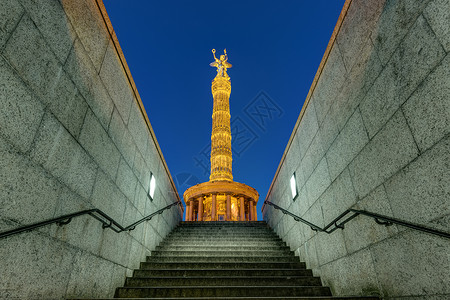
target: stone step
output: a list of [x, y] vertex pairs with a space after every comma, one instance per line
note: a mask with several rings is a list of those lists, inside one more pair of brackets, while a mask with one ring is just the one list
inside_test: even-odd
[[187, 240], [197, 239], [195, 240], [212, 239], [218, 240], [222, 239], [245, 240], [249, 239], [250, 240], [282, 240], [278, 237], [273, 235], [248, 235], [228, 234], [230, 235], [224, 234], [216, 234], [194, 235], [196, 234], [188, 235], [183, 235], [179, 234], [181, 235], [167, 237], [167, 240], [178, 240], [182, 239]]
[[258, 239], [272, 239], [281, 240], [277, 235], [269, 234], [259, 234], [255, 235], [249, 234], [226, 234], [213, 233], [209, 234], [198, 234], [184, 235], [182, 234], [167, 236], [166, 239], [179, 239], [183, 238], [188, 239], [196, 238], [197, 239], [206, 239], [204, 238], [215, 239], [227, 238], [238, 239], [248, 239], [248, 238], [257, 240]]
[[126, 279], [125, 287], [141, 287], [146, 286], [150, 287], [155, 286], [201, 286], [205, 287], [212, 286], [274, 286], [280, 285], [285, 286], [320, 286], [321, 282], [319, 277], [305, 276], [272, 276], [268, 277], [256, 276], [247, 277], [239, 276], [241, 277], [207, 276], [192, 276], [190, 277], [130, 277]]
[[189, 243], [206, 242], [211, 243], [211, 245], [214, 245], [214, 243], [219, 242], [227, 242], [237, 244], [245, 242], [245, 243], [262, 242], [282, 242], [281, 238], [276, 238], [242, 237], [202, 237], [191, 237], [193, 238], [185, 237], [182, 237], [174, 239], [169, 239], [165, 242], [177, 241], [178, 242], [191, 242]]
[[177, 262], [181, 263], [192, 262], [198, 263], [203, 262], [209, 262], [213, 263], [228, 262], [247, 263], [256, 262], [256, 263], [263, 262], [297, 262], [299, 257], [291, 256], [274, 256], [264, 257], [240, 256], [226, 256], [206, 257], [196, 256], [198, 257], [188, 256], [173, 256], [169, 257], [161, 256], [156, 257], [154, 256], [147, 256], [147, 262]]
[[306, 266], [304, 262], [237, 262], [216, 262], [212, 261], [206, 262], [160, 262], [141, 262], [140, 269], [144, 270], [157, 269], [179, 269], [183, 270], [188, 269], [245, 269], [306, 269]]
[[225, 230], [231, 231], [235, 230], [240, 231], [265, 231], [274, 232], [272, 229], [266, 226], [225, 226], [221, 225], [205, 226], [192, 225], [190, 226], [180, 226], [175, 228], [172, 232], [183, 231], [194, 231], [196, 230], [200, 232], [203, 231], [221, 231], [219, 230], [227, 231]]
[[189, 246], [210, 247], [208, 246], [217, 247], [228, 246], [232, 247], [245, 246], [260, 247], [262, 248], [268, 246], [268, 247], [275, 246], [279, 246], [284, 247], [287, 245], [281, 241], [264, 241], [252, 242], [252, 243], [244, 241], [238, 243], [231, 241], [216, 241], [213, 245], [208, 241], [198, 241], [194, 242], [184, 241], [165, 241], [158, 245], [162, 247], [179, 246]]
[[263, 247], [251, 245], [244, 246], [240, 245], [234, 246], [220, 246], [210, 245], [206, 246], [186, 245], [174, 245], [170, 246], [157, 246], [155, 251], [200, 251], [204, 250], [213, 251], [253, 251], [257, 252], [262, 250], [261, 249], [269, 251], [290, 251], [290, 248], [286, 246], [265, 246]]
[[229, 232], [231, 233], [221, 232], [199, 233], [194, 233], [196, 232], [189, 233], [182, 232], [178, 233], [172, 234], [166, 237], [169, 239], [187, 237], [191, 238], [194, 237], [198, 238], [213, 237], [233, 237], [231, 238], [238, 237], [245, 238], [249, 237], [258, 238], [278, 238], [277, 236], [271, 233], [264, 233], [260, 232], [250, 233]]
[[249, 269], [227, 269], [222, 269], [156, 269], [146, 270], [138, 269], [133, 271], [133, 277], [185, 277], [208, 276], [214, 277], [221, 276], [226, 276], [233, 277], [242, 276], [246, 277], [259, 276], [312, 276], [312, 270], [303, 268], [299, 269], [255, 269], [257, 268]]
[[253, 237], [239, 236], [234, 236], [236, 237], [230, 236], [179, 236], [181, 237], [167, 238], [166, 242], [180, 241], [193, 242], [203, 241], [212, 242], [217, 242], [226, 241], [233, 242], [237, 244], [246, 242], [248, 244], [255, 242], [281, 242], [282, 240], [277, 237], [259, 237], [251, 236]]
[[275, 232], [271, 229], [266, 227], [205, 227], [201, 228], [197, 227], [198, 228], [192, 227], [193, 228], [185, 227], [177, 227], [170, 233], [187, 232], [240, 232], [261, 232], [273, 233]]
[[241, 238], [274, 238], [278, 239], [280, 238], [276, 235], [269, 233], [256, 233], [252, 234], [235, 232], [234, 233], [212, 232], [210, 233], [201, 233], [197, 234], [193, 233], [181, 233], [173, 234], [169, 236], [165, 237], [168, 239], [176, 239], [185, 237], [186, 238]]
[[207, 287], [197, 286], [171, 287], [162, 286], [158, 287], [125, 287], [116, 289], [115, 297], [129, 298], [132, 297], [138, 298], [171, 297], [256, 297], [305, 296], [332, 296], [329, 287], [315, 286], [298, 286], [294, 287], [290, 286], [272, 286], [268, 287], [260, 286], [211, 286]]
[[253, 226], [249, 227], [239, 226], [203, 226], [199, 227], [189, 226], [180, 226], [175, 228], [173, 232], [178, 231], [186, 231], [190, 230], [192, 231], [196, 230], [200, 231], [205, 230], [227, 230], [250, 231], [257, 230], [274, 232], [271, 228], [264, 226]]
[[254, 251], [241, 251], [237, 250], [231, 251], [226, 251], [212, 250], [204, 249], [206, 250], [189, 251], [177, 250], [179, 251], [164, 250], [152, 251], [151, 254], [152, 257], [187, 257], [185, 256], [194, 257], [228, 257], [232, 256], [247, 257], [258, 257], [279, 256], [283, 256], [294, 257], [293, 252], [287, 251], [281, 251], [277, 250], [273, 251], [264, 250]]
[[[329, 296], [315, 296], [311, 297], [305, 296], [287, 296], [283, 297], [206, 297], [179, 297], [149, 298], [155, 300], [205, 300], [209, 299], [220, 300], [378, 300], [381, 298], [374, 296], [354, 296], [356, 297], [346, 296], [342, 297], [336, 296], [337, 297]], [[141, 300], [146, 298], [94, 298], [85, 298], [81, 299], [69, 298], [75, 300], [126, 300]]]
[[214, 237], [210, 236], [208, 237], [184, 237], [169, 239], [165, 240], [164, 243], [183, 242], [193, 243], [204, 242], [210, 243], [210, 245], [215, 245], [214, 243], [226, 242], [231, 243], [238, 245], [243, 244], [264, 243], [270, 242], [274, 243], [275, 242], [279, 242], [279, 243], [283, 242], [281, 239], [268, 237], [264, 238], [260, 237], [224, 237], [226, 236], [220, 237]]
[[250, 236], [255, 235], [272, 236], [276, 236], [276, 234], [275, 233], [264, 230], [265, 231], [259, 230], [254, 230], [250, 231], [246, 230], [214, 230], [202, 231], [194, 230], [190, 231], [176, 231], [171, 233], [168, 237], [184, 235], [241, 235]]

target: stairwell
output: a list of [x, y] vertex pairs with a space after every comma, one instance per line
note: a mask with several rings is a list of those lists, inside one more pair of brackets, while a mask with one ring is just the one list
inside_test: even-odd
[[151, 254], [146, 261], [141, 263], [140, 269], [134, 271], [133, 277], [126, 278], [124, 287], [116, 288], [115, 298], [154, 299], [327, 299], [379, 299], [375, 297], [332, 297], [330, 288], [322, 286], [320, 278], [313, 276], [312, 271], [306, 268], [305, 263], [299, 261], [281, 239], [262, 220], [253, 222], [182, 222]]

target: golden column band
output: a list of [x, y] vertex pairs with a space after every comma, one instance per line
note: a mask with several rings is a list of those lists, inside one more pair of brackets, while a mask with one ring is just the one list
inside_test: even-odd
[[210, 65], [217, 68], [217, 74], [212, 82], [211, 89], [213, 97], [212, 131], [211, 136], [211, 166], [210, 181], [193, 186], [186, 190], [183, 197], [187, 207], [185, 221], [257, 221], [256, 206], [259, 196], [258, 192], [253, 188], [247, 185], [233, 181], [232, 166], [231, 132], [230, 123], [230, 108], [229, 99], [231, 92], [231, 85], [230, 78], [227, 73], [227, 69], [233, 67], [228, 61], [228, 57], [225, 49], [223, 54], [218, 59], [213, 48], [214, 61]]

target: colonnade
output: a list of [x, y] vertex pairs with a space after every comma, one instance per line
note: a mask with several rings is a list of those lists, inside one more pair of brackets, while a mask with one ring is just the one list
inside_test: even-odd
[[[252, 199], [248, 199], [246, 200], [244, 196], [238, 196], [239, 202], [239, 221], [256, 221], [257, 217], [256, 202]], [[198, 212], [203, 212], [204, 208], [204, 197], [200, 196], [195, 199], [189, 199], [186, 209], [185, 221], [203, 221], [203, 213]], [[225, 221], [232, 221], [231, 208], [231, 194], [226, 194], [226, 210]], [[217, 220], [217, 197], [216, 193], [211, 195], [212, 201], [211, 221]], [[249, 213], [245, 214], [246, 210]]]

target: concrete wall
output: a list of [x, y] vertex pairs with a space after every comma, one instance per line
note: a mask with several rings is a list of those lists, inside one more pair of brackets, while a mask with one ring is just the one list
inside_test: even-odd
[[[173, 182], [160, 150], [101, 0], [64, 0], [60, 1], [2, 0], [0, 16], [0, 232], [65, 214], [91, 208], [99, 208], [122, 224], [127, 225], [179, 199]], [[64, 297], [105, 297], [113, 295], [114, 288], [123, 284], [125, 278], [181, 219], [182, 213], [178, 207], [174, 207], [129, 233], [117, 234], [108, 229], [103, 229], [98, 221], [87, 216], [75, 219], [64, 227], [52, 226], [0, 240], [0, 298], [37, 299], [60, 299]], [[153, 202], [147, 197], [150, 172], [156, 176], [157, 187]]]
[[[267, 199], [320, 226], [328, 223], [348, 208], [359, 208], [420, 224], [445, 231], [449, 231], [450, 161], [450, 0], [414, 1], [347, 0], [336, 28], [269, 191]], [[308, 227], [266, 205], [263, 211], [264, 218], [314, 272], [322, 277], [323, 283], [330, 286], [336, 295], [362, 295], [377, 294], [389, 299], [448, 299], [450, 292], [450, 240], [396, 226], [386, 227], [376, 225], [372, 219], [359, 217], [348, 223], [345, 230], [339, 230], [330, 235], [314, 232]], [[295, 202], [290, 198], [289, 179], [295, 171], [299, 193]]]

